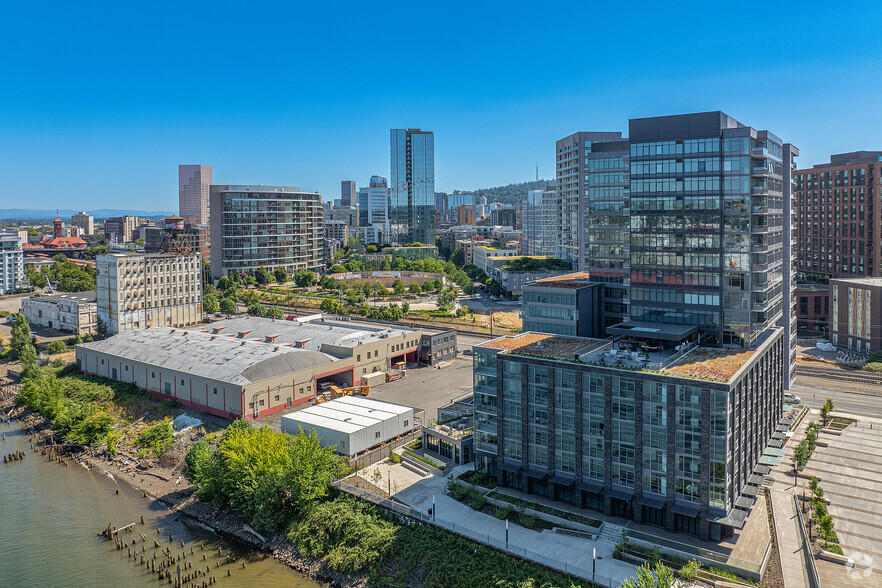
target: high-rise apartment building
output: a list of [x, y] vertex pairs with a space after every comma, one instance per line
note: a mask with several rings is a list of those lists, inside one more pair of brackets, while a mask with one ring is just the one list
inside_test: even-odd
[[796, 295], [798, 327], [802, 331], [827, 334], [830, 312], [830, 297], [827, 281], [832, 278], [882, 277], [882, 205], [882, 151], [858, 151], [832, 155], [829, 162], [795, 172], [796, 216], [795, 230], [797, 266], [800, 282]]
[[356, 182], [351, 180], [341, 181], [341, 193], [340, 206], [354, 206], [357, 202], [357, 193]]
[[557, 252], [556, 209], [556, 192], [553, 187], [549, 187], [544, 190], [540, 189], [528, 191], [526, 203], [523, 208], [523, 249], [524, 255], [533, 256], [555, 256]]
[[122, 216], [120, 217], [112, 217], [107, 219], [104, 224], [104, 235], [108, 241], [113, 241], [117, 243], [130, 243], [134, 239], [133, 234], [136, 230], [138, 225], [138, 218], [134, 216]]
[[14, 291], [25, 286], [25, 282], [23, 245], [23, 241], [18, 235], [6, 234], [0, 234], [0, 296]]
[[71, 225], [75, 227], [79, 227], [83, 229], [85, 235], [94, 235], [94, 217], [84, 212], [80, 212], [71, 216]]
[[423, 131], [419, 129], [391, 129], [390, 134], [391, 172], [389, 189], [390, 193], [390, 243], [401, 244], [411, 242], [434, 243], [434, 184], [435, 180], [434, 167], [434, 134], [430, 131]]
[[459, 226], [468, 225], [476, 225], [476, 208], [474, 204], [461, 204], [457, 210], [457, 223]]
[[290, 273], [302, 270], [319, 271], [323, 265], [323, 211], [320, 193], [304, 193], [300, 188], [279, 186], [212, 185], [210, 203], [211, 216], [210, 231], [212, 280], [231, 273], [252, 275], [257, 268], [263, 266], [271, 271], [277, 267], [283, 267]]
[[199, 225], [208, 224], [210, 219], [209, 202], [210, 186], [212, 182], [212, 167], [208, 165], [179, 165], [179, 213], [184, 219], [187, 224]]
[[592, 143], [621, 140], [621, 132], [577, 132], [556, 142], [556, 169], [557, 193], [555, 217], [557, 225], [558, 249], [554, 256], [573, 262], [574, 269], [584, 270], [585, 224], [586, 197], [588, 188], [587, 163], [586, 155], [591, 152]]
[[118, 333], [151, 326], [169, 326], [182, 327], [202, 321], [202, 302], [201, 253], [182, 254], [161, 253], [155, 254], [113, 253], [96, 256], [96, 291], [98, 315], [106, 324], [110, 333]]
[[501, 206], [491, 210], [490, 224], [494, 226], [509, 226], [516, 230], [521, 230], [521, 210], [519, 207], [509, 206]]

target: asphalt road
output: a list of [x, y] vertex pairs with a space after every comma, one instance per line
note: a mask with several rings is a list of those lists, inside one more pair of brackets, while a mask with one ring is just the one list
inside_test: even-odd
[[798, 383], [793, 386], [791, 392], [800, 397], [803, 403], [812, 408], [820, 408], [829, 397], [834, 401], [834, 411], [862, 416], [882, 418], [882, 387], [875, 391], [866, 388], [866, 393], [860, 393], [848, 392], [838, 389], [840, 383], [833, 381], [828, 382], [818, 379], [813, 379], [807, 382], [805, 378], [797, 378]]

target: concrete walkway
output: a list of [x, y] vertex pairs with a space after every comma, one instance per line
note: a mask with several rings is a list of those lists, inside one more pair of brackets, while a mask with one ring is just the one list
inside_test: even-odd
[[[553, 533], [549, 530], [530, 530], [509, 521], [508, 538], [508, 551], [526, 558], [589, 580], [592, 576], [592, 554], [597, 553], [595, 583], [608, 586], [618, 586], [626, 579], [635, 574], [635, 566], [612, 558], [614, 542], [599, 538], [591, 540]], [[478, 512], [446, 495], [447, 475], [457, 476], [474, 466], [466, 465], [446, 469], [442, 475], [434, 475], [414, 480], [413, 474], [401, 472], [401, 483], [406, 479], [410, 483], [400, 491], [395, 491], [395, 473], [391, 473], [394, 498], [417, 510], [427, 513], [435, 501], [435, 515], [437, 522], [459, 534], [464, 535], [500, 548], [506, 549], [506, 522], [492, 516]], [[382, 467], [383, 476], [403, 468], [400, 463]]]
[[805, 417], [787, 444], [785, 456], [780, 465], [772, 468], [770, 475], [775, 481], [769, 491], [775, 517], [775, 525], [785, 588], [809, 588], [809, 584], [799, 534], [797, 514], [794, 509], [792, 497], [796, 489], [793, 484], [792, 467], [793, 448], [804, 438], [805, 430], [810, 421], [819, 419], [817, 411], [812, 410]]

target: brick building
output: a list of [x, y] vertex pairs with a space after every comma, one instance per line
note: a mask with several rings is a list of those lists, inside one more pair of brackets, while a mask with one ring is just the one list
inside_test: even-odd
[[826, 333], [831, 305], [828, 288], [815, 288], [833, 278], [857, 278], [882, 276], [880, 261], [882, 254], [882, 208], [879, 204], [882, 200], [882, 151], [859, 151], [832, 155], [829, 162], [795, 172], [797, 259], [800, 286], [796, 289], [798, 329], [805, 332]]

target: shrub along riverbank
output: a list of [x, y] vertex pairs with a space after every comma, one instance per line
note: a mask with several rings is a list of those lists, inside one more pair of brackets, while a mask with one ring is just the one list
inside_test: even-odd
[[196, 442], [187, 453], [185, 475], [197, 488], [197, 496], [219, 506], [238, 509], [260, 528], [285, 531], [290, 543], [304, 554], [320, 558], [333, 570], [345, 573], [369, 572], [369, 585], [454, 587], [492, 586], [518, 588], [576, 586], [571, 579], [429, 526], [405, 524], [379, 507], [340, 493], [328, 481], [345, 469], [344, 461], [329, 449], [321, 447], [315, 433], [292, 436], [238, 421], [227, 428], [214, 445], [204, 441]]

